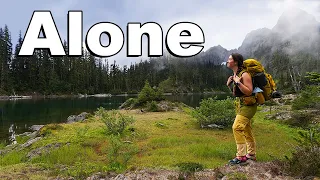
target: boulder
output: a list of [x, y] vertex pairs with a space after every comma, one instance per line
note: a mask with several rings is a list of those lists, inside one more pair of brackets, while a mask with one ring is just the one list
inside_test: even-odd
[[44, 154], [48, 154], [52, 149], [57, 149], [61, 147], [63, 145], [60, 143], [57, 143], [53, 144], [49, 144], [45, 146], [35, 149], [29, 152], [26, 157], [29, 159], [30, 159], [40, 156]]
[[29, 129], [33, 131], [38, 131], [45, 125], [32, 125]]
[[82, 114], [76, 115], [70, 115], [67, 119], [67, 123], [81, 122], [83, 121], [88, 117], [89, 113], [85, 112], [80, 113]]

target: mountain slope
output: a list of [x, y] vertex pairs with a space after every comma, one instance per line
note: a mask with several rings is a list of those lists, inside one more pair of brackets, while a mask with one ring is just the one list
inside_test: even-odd
[[249, 56], [261, 59], [267, 59], [263, 57], [271, 58], [270, 55], [279, 50], [283, 51], [289, 55], [296, 55], [300, 53], [304, 53], [309, 54], [316, 56], [319, 50], [320, 46], [320, 23], [316, 21], [315, 17], [300, 9], [291, 9], [283, 12], [278, 21], [276, 25], [271, 29], [264, 28], [252, 31], [246, 37], [239, 49], [237, 50], [245, 56]]

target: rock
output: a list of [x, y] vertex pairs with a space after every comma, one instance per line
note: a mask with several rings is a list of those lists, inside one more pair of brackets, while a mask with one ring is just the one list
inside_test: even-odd
[[283, 120], [287, 120], [291, 118], [292, 116], [290, 112], [285, 111], [283, 112], [279, 112], [275, 114], [270, 114], [265, 116], [266, 119], [270, 119]]
[[71, 123], [75, 122], [75, 120], [77, 116], [73, 115], [70, 115], [67, 119], [67, 123]]
[[0, 156], [6, 154], [8, 152], [4, 150], [0, 150]]
[[119, 174], [114, 173], [116, 172], [109, 171], [111, 172], [107, 172], [101, 173], [102, 172], [94, 173], [96, 174], [90, 176], [89, 178], [88, 176], [86, 180], [108, 180], [112, 178], [114, 178]]
[[99, 172], [89, 177], [88, 176], [86, 180], [104, 180], [103, 175], [101, 172]]
[[297, 98], [297, 95], [293, 94], [288, 94], [284, 95], [280, 98], [274, 98], [273, 101], [277, 103], [278, 105], [289, 104], [287, 103], [292, 103], [293, 100]]
[[125, 180], [126, 179], [124, 175], [122, 174], [117, 175], [114, 179], [117, 180]]
[[36, 131], [26, 136], [30, 137], [30, 139], [33, 139], [37, 137], [39, 131]]
[[198, 178], [197, 179], [205, 180], [214, 179], [212, 178], [217, 179], [217, 176], [215, 170], [210, 169], [208, 170], [204, 169], [203, 171], [196, 172], [195, 171], [194, 176]]
[[[149, 169], [135, 170], [126, 171], [125, 173], [119, 174], [114, 173], [110, 172], [104, 173], [99, 172], [92, 175], [86, 178], [88, 180], [101, 180], [105, 179], [116, 180], [151, 179], [157, 179], [161, 180], [174, 179], [191, 179], [200, 180], [225, 179], [225, 180], [238, 178], [241, 179], [247, 178], [248, 179], [265, 179], [288, 180], [292, 180], [299, 179], [294, 177], [286, 176], [281, 170], [281, 165], [274, 162], [259, 162], [249, 161], [248, 166], [242, 166], [238, 165], [230, 166], [227, 165], [219, 167], [215, 169], [204, 169], [204, 170], [189, 174], [187, 173], [183, 173], [178, 170]], [[309, 178], [318, 180], [318, 178], [314, 177]]]
[[32, 134], [31, 132], [24, 132], [24, 133], [16, 135], [17, 136], [28, 136]]
[[31, 139], [25, 143], [21, 145], [21, 148], [25, 148], [30, 146], [34, 143], [40, 140], [41, 139], [43, 139], [41, 137], [37, 137], [33, 139]]
[[229, 177], [225, 176], [220, 180], [228, 180], [228, 178]]
[[38, 131], [45, 125], [32, 125], [29, 129], [33, 131]]
[[44, 154], [46, 154], [50, 152], [50, 150], [55, 149], [57, 149], [61, 147], [61, 143], [58, 143], [54, 144], [50, 144], [43, 147], [38, 148], [33, 150], [28, 153], [26, 157], [29, 159], [30, 159], [40, 156]]
[[27, 136], [31, 139], [34, 139], [37, 135], [38, 131], [33, 131], [35, 132], [30, 133], [32, 132], [26, 132], [21, 134], [15, 135], [18, 136]]
[[171, 102], [167, 101], [161, 101], [156, 105], [158, 106], [158, 110], [161, 112], [166, 111], [168, 111], [172, 110], [173, 106], [173, 104]]
[[203, 125], [201, 123], [201, 128], [211, 128], [224, 129], [224, 126], [215, 124]]
[[67, 119], [67, 123], [81, 122], [83, 121], [88, 117], [89, 113], [85, 112], [82, 112], [82, 113], [76, 116], [77, 115], [70, 115]]
[[169, 179], [178, 179], [179, 175], [179, 172], [166, 170], [151, 170], [145, 169], [147, 170], [143, 170], [135, 172], [128, 172], [124, 174], [120, 174], [114, 178], [109, 178], [111, 179], [118, 180], [122, 180], [141, 179], [158, 179], [162, 180]]

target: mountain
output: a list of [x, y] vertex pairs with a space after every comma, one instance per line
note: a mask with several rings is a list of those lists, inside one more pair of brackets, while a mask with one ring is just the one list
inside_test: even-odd
[[288, 9], [282, 13], [274, 27], [272, 29], [262, 28], [254, 30], [247, 34], [244, 40], [239, 48], [229, 51], [221, 46], [216, 46], [209, 49], [205, 52], [199, 54], [201, 61], [224, 65], [229, 55], [233, 52], [241, 53], [245, 59], [252, 58], [260, 60], [267, 70], [277, 81], [278, 88], [297, 92], [301, 87], [301, 83], [306, 72], [320, 72], [320, 24], [316, 19], [316, 18], [307, 12], [300, 9]]
[[246, 58], [256, 58], [262, 61], [265, 66], [269, 60], [271, 60], [274, 53], [278, 51], [284, 52], [290, 56], [295, 56], [301, 54], [308, 54], [314, 57], [319, 56], [320, 42], [320, 24], [312, 15], [305, 11], [295, 8], [297, 9], [289, 9], [284, 11], [278, 20], [276, 24], [272, 29], [264, 28], [254, 30], [248, 33], [240, 47], [238, 49], [228, 50], [224, 48], [220, 45], [212, 47], [206, 51], [199, 54], [200, 58], [205, 62], [212, 62], [215, 64], [220, 64], [226, 61], [229, 55], [233, 52], [239, 52]]
[[283, 12], [279, 19], [277, 23], [272, 29], [264, 28], [252, 31], [245, 38], [242, 44], [238, 49], [238, 51], [247, 57], [252, 57], [269, 60], [274, 52], [281, 50], [289, 55], [293, 56], [302, 53], [306, 54], [310, 54], [316, 56], [319, 50], [320, 46], [320, 23], [316, 21], [315, 17], [304, 11], [300, 9], [291, 9]]
[[277, 32], [287, 38], [289, 38], [293, 36], [302, 35], [306, 35], [309, 33], [314, 33], [319, 32], [319, 22], [316, 21], [315, 17], [305, 11], [304, 11], [300, 9], [291, 9], [283, 12], [282, 16], [279, 19], [277, 23], [272, 30], [272, 31]]
[[220, 65], [221, 63], [226, 61], [231, 53], [237, 51], [236, 49], [228, 51], [228, 50], [224, 48], [220, 45], [209, 48], [207, 51], [206, 51], [200, 54], [199, 55], [201, 59], [205, 62], [210, 62], [216, 65]]
[[228, 50], [220, 45], [212, 47], [196, 56], [185, 59], [183, 59], [191, 63], [194, 62], [210, 65], [223, 65], [227, 60], [230, 54], [234, 52], [241, 53], [245, 59], [252, 58], [260, 60], [267, 70], [276, 76], [279, 76], [283, 79], [282, 84], [288, 83], [287, 80], [292, 78], [292, 76], [296, 74], [300, 76], [308, 71], [313, 71], [320, 72], [320, 23], [309, 13], [300, 9], [290, 9], [283, 12], [275, 25], [272, 29], [262, 28], [254, 30], [247, 34], [240, 47], [237, 49]]

